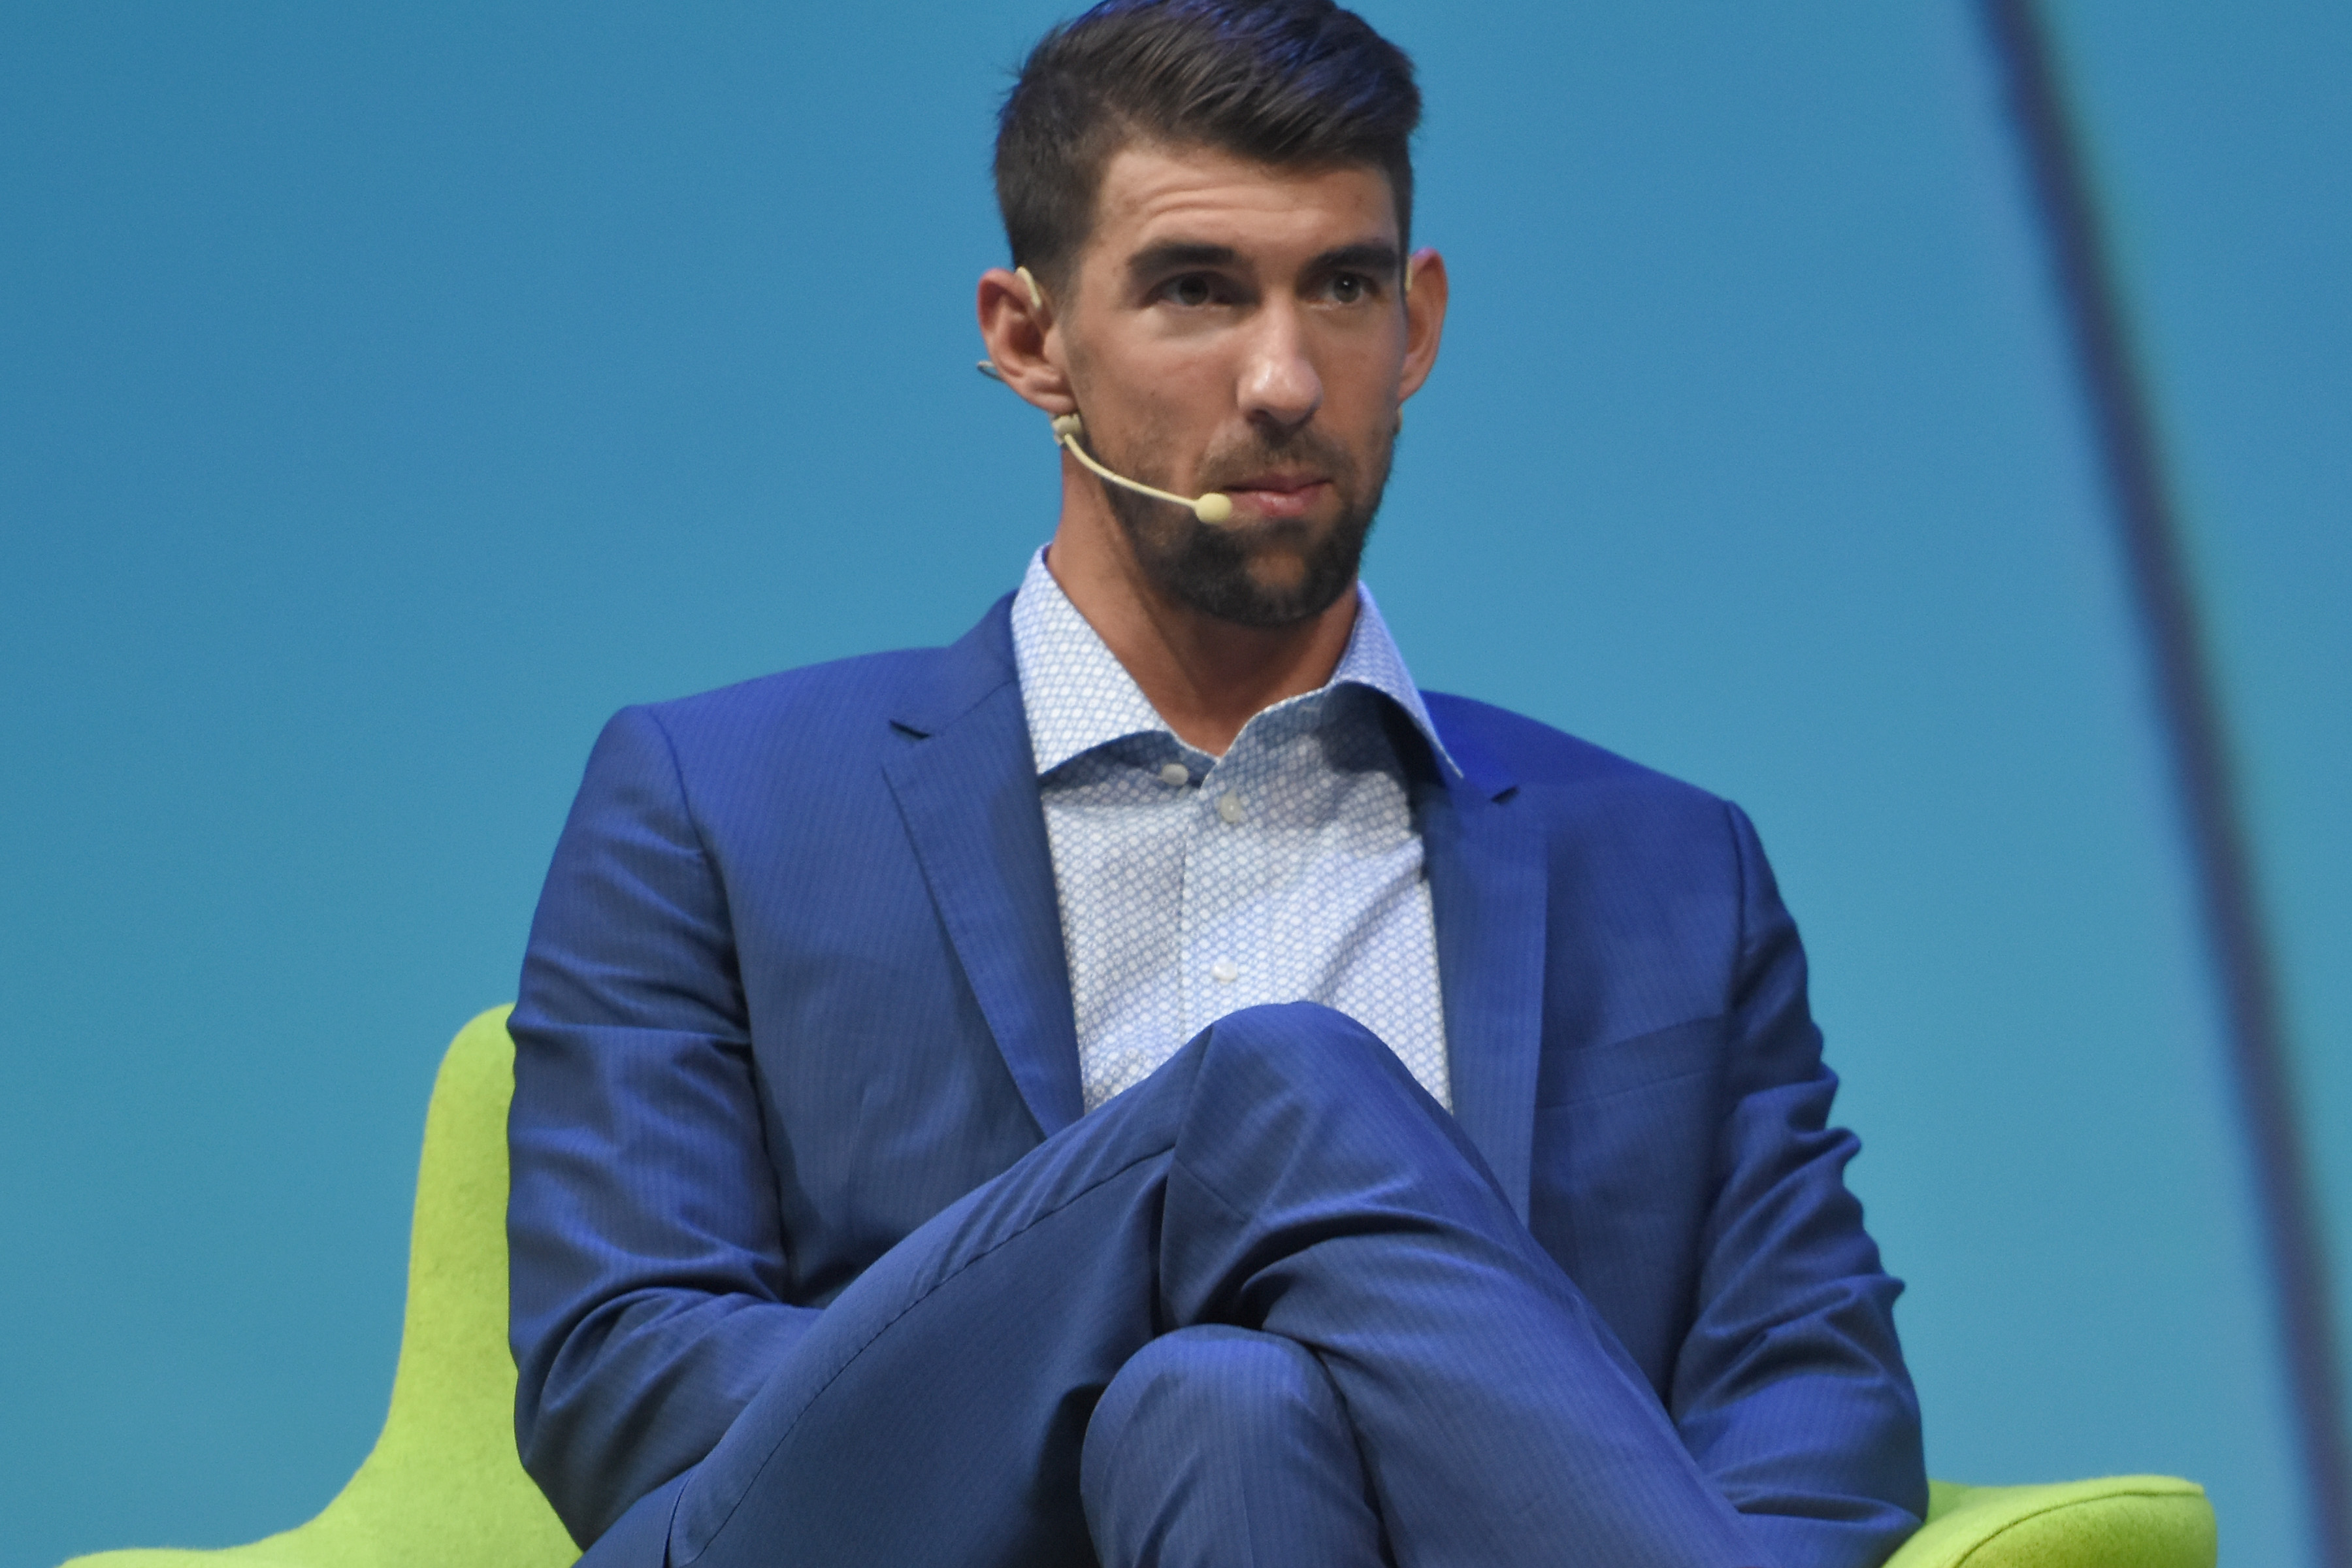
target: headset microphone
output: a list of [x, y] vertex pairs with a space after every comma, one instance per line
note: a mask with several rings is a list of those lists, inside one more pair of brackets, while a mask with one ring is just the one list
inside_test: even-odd
[[1112, 471], [1094, 458], [1080, 443], [1084, 425], [1076, 413], [1056, 416], [1051, 422], [1055, 443], [1066, 448], [1081, 464], [1104, 479], [1135, 492], [1189, 509], [1202, 522], [1215, 524], [1229, 521], [1234, 511], [1231, 497], [1214, 490], [1192, 499], [1154, 488]]
[[[1079, 416], [1074, 413], [1053, 417], [1052, 429], [1056, 445], [1064, 447], [1084, 466], [1105, 480], [1149, 497], [1187, 508], [1202, 522], [1216, 524], [1231, 521], [1234, 510], [1231, 497], [1214, 490], [1196, 498], [1186, 497], [1149, 486], [1112, 471], [1094, 458], [1080, 443], [1084, 425]], [[975, 365], [979, 373], [1001, 383], [1003, 379], [991, 361], [982, 360]]]
[[[1103, 479], [1139, 494], [1189, 509], [1202, 523], [1218, 524], [1230, 521], [1234, 511], [1231, 496], [1215, 490], [1195, 498], [1183, 496], [1151, 487], [1110, 470], [1092, 457], [1080, 443], [1084, 431], [1082, 419], [1076, 412], [1053, 417], [1051, 426], [1055, 444], [1067, 449], [1079, 463]], [[1043, 309], [1043, 292], [1025, 266], [1015, 272], [1026, 288], [1034, 307]], [[984, 375], [1002, 382], [1003, 378], [991, 361], [982, 360], [975, 367]]]

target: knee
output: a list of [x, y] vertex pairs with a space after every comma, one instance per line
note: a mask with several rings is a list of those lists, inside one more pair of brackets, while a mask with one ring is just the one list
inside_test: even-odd
[[1173, 1331], [1147, 1342], [1115, 1374], [1089, 1421], [1082, 1450], [1082, 1476], [1095, 1476], [1124, 1454], [1195, 1444], [1207, 1433], [1228, 1449], [1247, 1451], [1293, 1437], [1302, 1426], [1332, 1426], [1344, 1423], [1345, 1415], [1328, 1375], [1310, 1351], [1283, 1336], [1223, 1325], [1201, 1325]]
[[1233, 1203], [1290, 1181], [1331, 1194], [1382, 1189], [1403, 1172], [1428, 1182], [1484, 1170], [1461, 1131], [1383, 1041], [1357, 1021], [1332, 1008], [1306, 1002], [1244, 1008], [1219, 1021], [1193, 1041], [1192, 1096], [1179, 1139], [1180, 1163]]
[[1361, 1104], [1366, 1097], [1395, 1092], [1416, 1095], [1419, 1088], [1394, 1052], [1367, 1027], [1340, 1011], [1315, 1002], [1257, 1005], [1228, 1015], [1202, 1033], [1205, 1053], [1202, 1070], [1271, 1078], [1294, 1089]]

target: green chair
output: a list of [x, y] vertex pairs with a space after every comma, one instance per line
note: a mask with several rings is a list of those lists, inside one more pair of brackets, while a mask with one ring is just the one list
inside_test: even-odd
[[[507, 1263], [503, 1222], [507, 1186], [505, 1115], [511, 1090], [512, 1049], [502, 1007], [478, 1016], [456, 1037], [440, 1068], [428, 1111], [413, 1231], [403, 1339], [387, 1421], [373, 1450], [341, 1493], [309, 1523], [250, 1544], [216, 1551], [138, 1550], [77, 1557], [65, 1568], [561, 1568], [578, 1553], [517, 1458], [510, 1423], [516, 1378], [506, 1342]], [[2210, 1568], [2216, 1557], [2214, 1516], [2199, 1486], [2177, 1479], [2138, 1476], [2043, 1486], [1976, 1488], [1934, 1483], [1929, 1521], [1892, 1560], [1890, 1568]]]

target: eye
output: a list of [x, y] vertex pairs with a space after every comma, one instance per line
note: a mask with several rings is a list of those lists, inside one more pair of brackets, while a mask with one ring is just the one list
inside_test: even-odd
[[1344, 305], [1359, 303], [1370, 297], [1373, 291], [1372, 280], [1364, 274], [1349, 272], [1334, 274], [1328, 286], [1328, 296], [1334, 302]]
[[1188, 274], [1171, 280], [1166, 287], [1166, 295], [1173, 302], [1185, 308], [1201, 308], [1213, 301], [1215, 292], [1212, 280], [1203, 274]]

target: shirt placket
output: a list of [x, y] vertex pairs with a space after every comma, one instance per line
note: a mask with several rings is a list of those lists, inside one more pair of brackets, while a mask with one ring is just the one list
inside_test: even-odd
[[1286, 875], [1274, 835], [1285, 742], [1304, 715], [1265, 715], [1253, 723], [1203, 781], [1202, 810], [1196, 813], [1187, 874], [1201, 883], [1192, 906], [1201, 913], [1186, 973], [1197, 1003], [1192, 1027], [1202, 1026], [1244, 1006], [1281, 999], [1274, 960], [1276, 894]]

